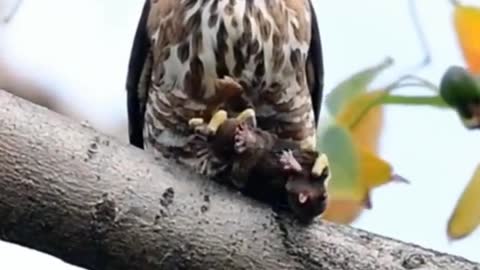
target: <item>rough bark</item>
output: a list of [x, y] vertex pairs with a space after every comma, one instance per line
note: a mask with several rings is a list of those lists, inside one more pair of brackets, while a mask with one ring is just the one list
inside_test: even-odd
[[349, 227], [318, 221], [308, 226], [299, 225], [287, 215], [273, 212], [269, 207], [196, 175], [166, 160], [154, 160], [140, 150], [120, 143], [83, 125], [0, 90], [0, 238], [54, 255], [70, 263], [91, 269], [347, 269], [478, 269], [480, 265], [467, 260], [376, 235]]

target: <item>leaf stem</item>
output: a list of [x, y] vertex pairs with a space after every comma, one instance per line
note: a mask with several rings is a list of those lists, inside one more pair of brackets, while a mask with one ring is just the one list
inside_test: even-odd
[[[392, 83], [386, 86], [387, 91], [391, 91], [399, 88], [416, 86], [428, 88], [436, 93], [440, 92], [439, 91], [438, 87], [434, 84], [427, 80], [412, 74], [408, 74], [402, 76], [398, 79]], [[406, 83], [404, 82], [408, 80], [412, 80], [415, 82]]]
[[[390, 95], [390, 91], [385, 91], [385, 93], [374, 100], [364, 108], [352, 122], [350, 126], [353, 129], [368, 113], [371, 109], [378, 105], [427, 105], [434, 106], [440, 108], [450, 108], [443, 100], [440, 96], [412, 96], [394, 95]], [[419, 86], [413, 84], [410, 86]], [[393, 90], [394, 88], [390, 89]]]
[[381, 100], [381, 104], [400, 105], [426, 105], [433, 106], [431, 105], [441, 108], [450, 108], [443, 100], [441, 97], [437, 96], [414, 96], [392, 95], [387, 95]]

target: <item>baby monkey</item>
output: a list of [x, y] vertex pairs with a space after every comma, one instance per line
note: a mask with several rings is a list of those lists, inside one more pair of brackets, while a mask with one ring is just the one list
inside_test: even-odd
[[[228, 117], [226, 110], [218, 110], [206, 125], [202, 118], [192, 118], [188, 123], [195, 131], [208, 136], [209, 146], [215, 155], [230, 163], [232, 183], [235, 187], [250, 195], [278, 206], [286, 206], [296, 215], [299, 220], [308, 222], [325, 211], [327, 204], [327, 185], [331, 176], [327, 156], [316, 151], [301, 148], [299, 144], [291, 140], [279, 138], [276, 134], [257, 128], [254, 109], [247, 108], [235, 117]], [[216, 85], [224, 84], [229, 87], [237, 83], [229, 78], [219, 79], [221, 83]]]

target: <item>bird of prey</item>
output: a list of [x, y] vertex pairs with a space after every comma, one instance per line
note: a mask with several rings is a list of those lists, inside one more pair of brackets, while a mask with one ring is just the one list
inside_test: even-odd
[[[130, 144], [165, 156], [172, 155], [179, 156], [185, 160], [198, 158], [198, 154], [188, 141], [192, 133], [188, 126], [188, 120], [194, 117], [211, 118], [212, 111], [209, 105], [215, 97], [215, 80], [227, 76], [235, 78], [243, 87], [256, 113], [258, 126], [283, 138], [290, 138], [307, 148], [315, 148], [316, 128], [319, 116], [323, 89], [323, 64], [321, 43], [316, 15], [311, 0], [147, 0], [144, 5], [134, 38], [129, 63], [126, 86]], [[236, 113], [232, 106], [228, 113]]]

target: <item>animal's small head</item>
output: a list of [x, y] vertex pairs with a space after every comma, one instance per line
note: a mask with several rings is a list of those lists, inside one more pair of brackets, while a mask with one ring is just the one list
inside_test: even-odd
[[284, 165], [283, 169], [288, 170], [288, 176], [285, 186], [287, 193], [288, 202], [294, 213], [301, 219], [309, 220], [320, 215], [326, 210], [327, 204], [327, 189], [328, 183], [331, 177], [327, 155], [312, 151], [302, 151], [298, 159], [294, 157], [292, 151], [284, 151], [279, 161]]

